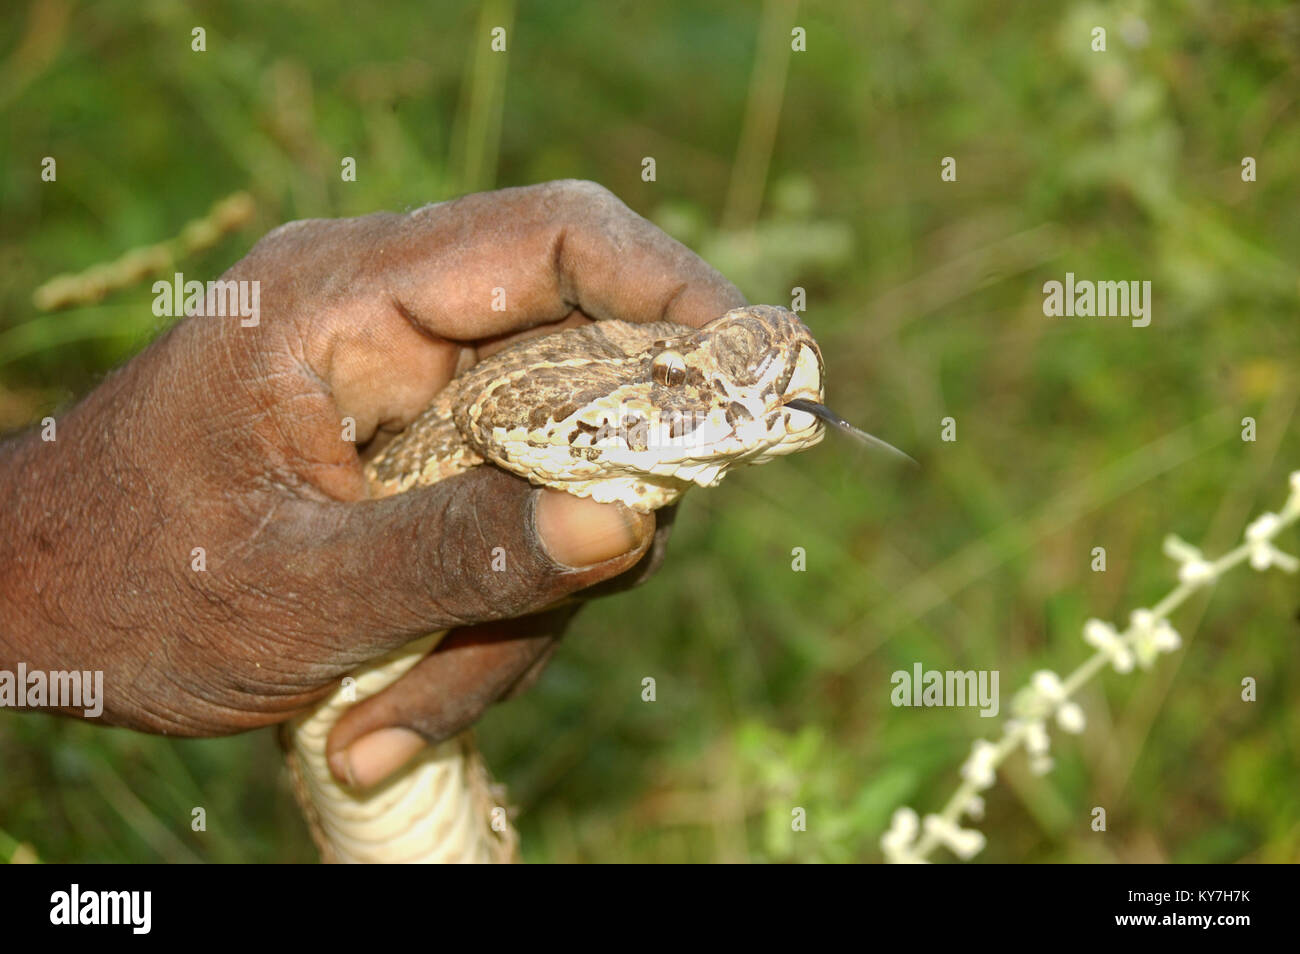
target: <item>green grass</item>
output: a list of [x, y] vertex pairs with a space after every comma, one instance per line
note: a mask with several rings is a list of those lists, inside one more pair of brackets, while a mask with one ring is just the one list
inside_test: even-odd
[[[646, 588], [588, 606], [539, 687], [484, 720], [480, 743], [517, 803], [529, 860], [871, 860], [894, 807], [938, 810], [974, 737], [994, 731], [971, 710], [892, 708], [889, 675], [902, 667], [1000, 669], [1004, 699], [1037, 668], [1069, 669], [1086, 655], [1079, 628], [1089, 615], [1120, 621], [1168, 590], [1173, 572], [1159, 545], [1170, 530], [1221, 553], [1259, 510], [1279, 505], [1300, 453], [1296, 435], [1300, 158], [1298, 16], [1286, 3], [876, 4], [620, 4], [381, 5], [156, 3], [30, 4], [0, 44], [0, 427], [20, 427], [74, 400], [158, 331], [146, 282], [70, 311], [39, 314], [30, 299], [38, 284], [169, 238], [222, 197], [246, 189], [257, 202], [253, 223], [179, 264], [188, 275], [215, 277], [268, 229], [288, 219], [402, 209], [476, 189], [572, 176], [596, 179], [701, 252], [755, 300], [788, 304], [792, 285], [807, 288], [809, 321], [828, 355], [829, 400], [842, 414], [918, 457], [919, 474], [835, 440], [685, 500], [669, 563]], [[1173, 620], [1187, 646], [1142, 677], [1105, 675], [1083, 692], [1088, 734], [1056, 741], [1057, 770], [1034, 778], [1017, 758], [988, 798], [986, 861], [1290, 861], [1300, 859], [1300, 676], [1294, 579], [1239, 570]], [[281, 861], [313, 858], [269, 734], [181, 743], [48, 718], [0, 713], [0, 855], [29, 844], [44, 861]], [[1153, 323], [1043, 317], [1041, 285], [1070, 271], [1082, 278], [1152, 280]], [[505, 57], [478, 54], [495, 23], [510, 25]], [[788, 22], [807, 28], [808, 52], [789, 53]], [[1089, 30], [1108, 27], [1108, 53], [1089, 51]], [[340, 157], [357, 157], [358, 182], [339, 181]], [[1092, 806], [1108, 808], [1109, 832], [1089, 830]], [[206, 26], [208, 53], [190, 52], [190, 29]], [[45, 155], [58, 158], [58, 183], [38, 180]], [[808, 809], [808, 832], [790, 832], [791, 807]], [[1108, 572], [1089, 571], [1092, 547], [1107, 547]], [[1259, 680], [1259, 701], [1240, 702], [1242, 677]], [[957, 158], [958, 181], [940, 182], [941, 157]], [[1240, 159], [1257, 158], [1258, 182], [1241, 182]], [[956, 418], [958, 441], [939, 441], [940, 419]], [[658, 702], [639, 701], [643, 677], [657, 679]], [[807, 572], [790, 571], [792, 547], [807, 549]], [[189, 830], [194, 806], [207, 808], [207, 832]], [[641, 181], [642, 157], [656, 157], [658, 181]], [[1257, 442], [1239, 439], [1244, 416], [1258, 420]]]

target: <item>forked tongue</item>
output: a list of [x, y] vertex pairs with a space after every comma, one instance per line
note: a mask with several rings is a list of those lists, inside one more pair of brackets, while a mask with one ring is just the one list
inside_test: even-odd
[[825, 405], [802, 399], [793, 399], [785, 402], [785, 406], [814, 415], [841, 432], [864, 444], [882, 449], [906, 460], [915, 466], [919, 466], [918, 462], [909, 455], [885, 441], [855, 427], [838, 415]]

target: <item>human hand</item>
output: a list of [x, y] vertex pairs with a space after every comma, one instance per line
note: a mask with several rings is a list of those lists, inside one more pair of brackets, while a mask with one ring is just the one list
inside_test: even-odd
[[[352, 780], [368, 785], [394, 769], [427, 740], [476, 715], [547, 653], [571, 608], [517, 619], [636, 566], [653, 546], [655, 518], [526, 484], [488, 466], [397, 497], [368, 501], [363, 459], [419, 414], [457, 370], [520, 337], [593, 319], [666, 320], [697, 326], [744, 302], [738, 291], [702, 261], [594, 184], [567, 181], [469, 196], [411, 212], [291, 223], [270, 233], [222, 278], [260, 282], [260, 321], [247, 328], [236, 318], [193, 317], [183, 320], [59, 419], [56, 442], [29, 436], [0, 449], [0, 594], [2, 663], [25, 661], [30, 668], [104, 670], [106, 722], [147, 731], [196, 736], [226, 734], [282, 720], [323, 697], [356, 666], [429, 631], [458, 626], [437, 652], [384, 692], [357, 706], [336, 725], [329, 748], [350, 751]], [[494, 547], [504, 547], [509, 573], [490, 572]], [[504, 289], [505, 310], [493, 310], [494, 289]], [[345, 439], [345, 418], [355, 422], [355, 442]]]

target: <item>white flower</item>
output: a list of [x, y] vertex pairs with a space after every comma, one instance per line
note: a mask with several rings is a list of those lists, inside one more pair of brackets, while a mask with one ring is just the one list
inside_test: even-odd
[[1062, 730], [1072, 734], [1079, 734], [1083, 732], [1086, 726], [1086, 719], [1082, 709], [1076, 703], [1071, 702], [1061, 705], [1058, 709], [1056, 715], [1057, 721]]
[[975, 820], [980, 820], [984, 817], [985, 803], [982, 797], [976, 794], [971, 794], [967, 799], [964, 808], [964, 812], [971, 818]]
[[1029, 759], [1029, 767], [1031, 772], [1036, 775], [1045, 775], [1052, 767], [1054, 762], [1049, 753], [1050, 747], [1050, 737], [1045, 724], [1042, 720], [1028, 720], [1023, 723], [1024, 746]]
[[[1031, 682], [1033, 689], [1047, 706], [1049, 712], [1054, 712], [1061, 728], [1072, 733], [1081, 731], [1086, 719], [1080, 707], [1068, 699], [1068, 695], [1058, 675], [1050, 670], [1040, 670], [1033, 675]], [[1049, 761], [1042, 771], [1046, 771], [1051, 766]]]
[[1213, 564], [1205, 560], [1200, 550], [1173, 534], [1169, 534], [1164, 540], [1163, 549], [1166, 555], [1180, 563], [1179, 576], [1180, 581], [1191, 586], [1202, 586], [1214, 581], [1218, 577], [1218, 572]]
[[1065, 698], [1064, 687], [1059, 677], [1055, 672], [1048, 670], [1041, 670], [1034, 673], [1031, 680], [1031, 684], [1033, 688], [1043, 700], [1054, 705]]
[[1252, 567], [1261, 571], [1273, 566], [1277, 566], [1287, 572], [1295, 572], [1300, 566], [1300, 560], [1274, 547], [1271, 540], [1281, 528], [1281, 518], [1276, 514], [1270, 512], [1262, 515], [1248, 526], [1245, 533], [1246, 544], [1249, 550], [1249, 560]]
[[1044, 722], [1035, 720], [1024, 723], [1024, 745], [1027, 752], [1032, 756], [1040, 756], [1048, 752], [1050, 747], [1050, 737]]
[[1149, 668], [1160, 654], [1175, 651], [1181, 647], [1181, 639], [1179, 635], [1165, 619], [1157, 619], [1149, 609], [1138, 609], [1131, 614], [1132, 644], [1139, 664], [1144, 668]]
[[890, 863], [921, 863], [922, 859], [916, 856], [913, 850], [920, 825], [918, 814], [909, 807], [904, 806], [897, 809], [892, 815], [890, 827], [881, 838], [880, 845], [886, 860]]
[[985, 836], [977, 830], [961, 828], [954, 823], [939, 815], [932, 814], [926, 816], [924, 822], [926, 833], [948, 848], [962, 860], [968, 860], [978, 853], [986, 843]]
[[997, 746], [986, 740], [980, 739], [973, 743], [970, 755], [961, 768], [961, 776], [979, 789], [985, 789], [990, 787], [996, 782]]
[[1180, 581], [1192, 586], [1202, 586], [1212, 582], [1217, 578], [1218, 573], [1213, 564], [1203, 560], [1192, 560], [1182, 564], [1179, 571], [1179, 577]]
[[1116, 671], [1126, 673], [1132, 670], [1134, 662], [1133, 654], [1112, 625], [1096, 618], [1085, 621], [1083, 632], [1085, 642], [1107, 655]]
[[1277, 515], [1267, 511], [1259, 517], [1246, 528], [1245, 535], [1247, 541], [1254, 542], [1271, 538], [1277, 532], [1280, 521]]

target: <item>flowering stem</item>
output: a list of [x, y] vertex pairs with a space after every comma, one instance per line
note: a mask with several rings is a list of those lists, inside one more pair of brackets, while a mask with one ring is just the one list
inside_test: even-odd
[[1164, 552], [1180, 562], [1180, 583], [1150, 609], [1136, 610], [1122, 635], [1101, 621], [1089, 620], [1084, 629], [1084, 638], [1098, 649], [1063, 680], [1046, 671], [1037, 673], [1030, 686], [1018, 693], [1011, 707], [1015, 717], [1005, 722], [1002, 736], [995, 744], [980, 739], [962, 770], [964, 780], [937, 815], [927, 816], [923, 827], [912, 809], [900, 807], [881, 842], [887, 861], [924, 863], [936, 848], [944, 844], [964, 859], [974, 856], [984, 845], [982, 834], [958, 826], [963, 813], [978, 817], [983, 805], [978, 792], [992, 785], [997, 767], [1021, 747], [1029, 748], [1043, 771], [1051, 762], [1046, 756], [1046, 716], [1055, 715], [1059, 724], [1068, 731], [1082, 731], [1083, 713], [1070, 699], [1080, 687], [1110, 663], [1120, 672], [1129, 672], [1135, 660], [1146, 668], [1160, 652], [1177, 650], [1181, 642], [1166, 620], [1195, 592], [1215, 582], [1225, 572], [1247, 561], [1261, 571], [1275, 565], [1290, 573], [1300, 568], [1300, 560], [1275, 548], [1272, 542], [1282, 530], [1300, 520], [1300, 470], [1290, 475], [1291, 494], [1280, 514], [1266, 513], [1248, 526], [1243, 543], [1213, 561], [1205, 561], [1198, 550], [1173, 535], [1165, 541]]

